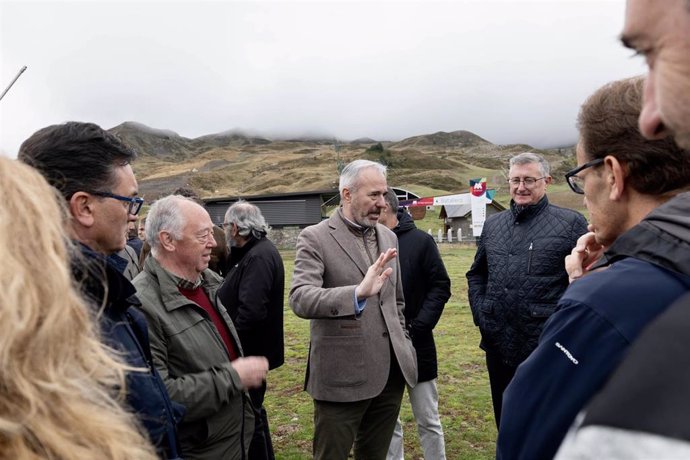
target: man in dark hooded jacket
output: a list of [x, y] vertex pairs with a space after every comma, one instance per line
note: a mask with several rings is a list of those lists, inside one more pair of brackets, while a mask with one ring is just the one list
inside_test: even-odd
[[[436, 385], [437, 371], [437, 356], [433, 333], [433, 330], [440, 318], [446, 303], [451, 295], [449, 278], [433, 237], [422, 231], [417, 229], [411, 216], [399, 207], [399, 202], [394, 190], [389, 187], [385, 197], [386, 207], [381, 214], [379, 222], [394, 231], [398, 238], [399, 250], [398, 257], [402, 275], [405, 304], [404, 313], [406, 324], [416, 351], [418, 366], [418, 384], [413, 388], [407, 387], [425, 459], [445, 459], [445, 449], [443, 432], [438, 411], [438, 394]], [[403, 460], [402, 425], [398, 419], [387, 457], [390, 460]]]

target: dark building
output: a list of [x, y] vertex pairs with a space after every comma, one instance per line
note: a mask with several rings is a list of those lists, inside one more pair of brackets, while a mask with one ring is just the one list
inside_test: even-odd
[[[228, 207], [235, 202], [242, 199], [255, 205], [260, 209], [269, 226], [275, 229], [286, 227], [297, 227], [301, 228], [318, 223], [329, 215], [332, 210], [338, 206], [340, 197], [337, 189], [328, 190], [246, 196], [213, 198], [208, 198], [203, 200], [213, 222], [218, 225], [222, 223]], [[394, 188], [400, 200], [419, 198], [417, 195], [402, 189]]]
[[229, 206], [240, 199], [252, 203], [260, 209], [269, 226], [276, 229], [288, 226], [301, 228], [318, 223], [325, 217], [324, 206], [338, 196], [338, 189], [330, 190], [245, 196], [214, 198], [203, 199], [205, 206], [215, 224], [221, 224]]

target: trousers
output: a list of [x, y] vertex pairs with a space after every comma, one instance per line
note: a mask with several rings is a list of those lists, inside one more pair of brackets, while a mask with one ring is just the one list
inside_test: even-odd
[[500, 355], [496, 353], [487, 351], [486, 356], [487, 369], [490, 383], [492, 400], [496, 425], [499, 429], [501, 414], [503, 393], [516, 373], [517, 367], [510, 366], [504, 363]]
[[[438, 410], [438, 396], [436, 379], [420, 382], [413, 388], [407, 388], [412, 410], [416, 422], [421, 445], [425, 460], [445, 460], [445, 444], [443, 431]], [[403, 432], [400, 417], [398, 418], [387, 456], [387, 460], [404, 460]]]
[[381, 393], [373, 398], [351, 402], [337, 402], [314, 400], [314, 433], [313, 448], [314, 460], [346, 460], [354, 444], [354, 460], [385, 460], [387, 451], [399, 412], [405, 385], [405, 380], [396, 361], [392, 359], [391, 368], [386, 385]]

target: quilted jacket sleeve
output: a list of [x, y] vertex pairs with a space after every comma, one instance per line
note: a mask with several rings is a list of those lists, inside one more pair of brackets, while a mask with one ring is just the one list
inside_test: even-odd
[[478, 246], [474, 261], [470, 269], [466, 274], [468, 285], [468, 297], [475, 325], [478, 325], [478, 319], [479, 309], [485, 295], [488, 278], [488, 270], [486, 253], [482, 237], [478, 241]]

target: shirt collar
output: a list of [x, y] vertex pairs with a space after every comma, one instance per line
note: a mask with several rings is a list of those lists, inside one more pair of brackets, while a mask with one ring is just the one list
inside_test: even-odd
[[359, 236], [364, 235], [376, 235], [376, 227], [365, 227], [354, 222], [349, 219], [343, 214], [342, 207], [338, 208], [338, 213], [341, 218], [348, 228], [354, 233]]
[[175, 283], [178, 288], [187, 289], [189, 290], [196, 289], [202, 285], [203, 279], [201, 275], [194, 282], [183, 278], [178, 276], [171, 272], [167, 270], [161, 266], [161, 267], [172, 279]]

